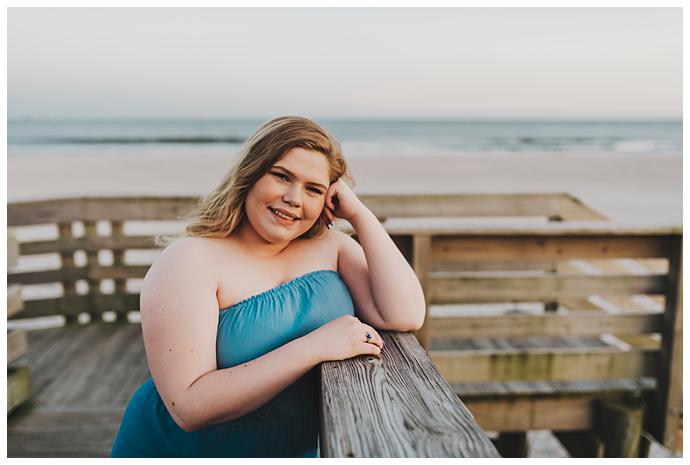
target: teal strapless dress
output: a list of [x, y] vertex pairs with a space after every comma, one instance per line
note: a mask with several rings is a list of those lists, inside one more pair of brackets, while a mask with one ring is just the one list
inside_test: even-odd
[[[260, 408], [238, 419], [209, 426], [190, 433], [184, 431], [173, 420], [162, 401], [151, 376], [142, 384], [129, 400], [111, 451], [110, 457], [318, 457], [318, 367], [315, 367]], [[254, 359], [314, 330], [326, 323], [345, 314], [354, 315], [354, 308], [348, 288], [335, 270], [318, 270], [304, 275], [264, 292], [248, 298], [220, 312], [216, 344], [217, 366], [221, 369], [239, 365]]]

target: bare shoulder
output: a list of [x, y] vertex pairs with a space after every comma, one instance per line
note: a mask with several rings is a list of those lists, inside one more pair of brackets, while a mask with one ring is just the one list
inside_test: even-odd
[[165, 256], [169, 260], [173, 261], [196, 256], [200, 253], [204, 254], [204, 256], [211, 251], [213, 239], [189, 236], [187, 237], [183, 237], [176, 240], [163, 250], [161, 256]]
[[206, 295], [210, 293], [215, 294], [217, 283], [212, 251], [212, 246], [206, 238], [190, 237], [185, 237], [177, 240], [164, 249], [162, 253], [156, 258], [146, 274], [140, 296], [140, 302], [143, 320], [149, 304], [169, 303], [169, 299], [182, 294], [192, 296], [201, 292]]
[[202, 268], [210, 267], [214, 265], [214, 249], [217, 247], [214, 239], [198, 237], [183, 237], [175, 241], [163, 250], [163, 251], [155, 260], [150, 270], [162, 268], [177, 268], [178, 270], [183, 267]]

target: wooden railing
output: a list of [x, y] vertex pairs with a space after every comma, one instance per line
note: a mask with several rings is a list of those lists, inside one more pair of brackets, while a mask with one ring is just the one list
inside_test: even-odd
[[[55, 315], [62, 315], [67, 323], [75, 322], [79, 314], [88, 314], [91, 319], [99, 319], [104, 312], [113, 311], [117, 320], [127, 321], [127, 312], [139, 310], [139, 294], [127, 291], [127, 280], [143, 278], [151, 264], [137, 265], [127, 264], [124, 259], [126, 251], [155, 249], [152, 234], [138, 235], [126, 234], [123, 228], [126, 222], [147, 222], [155, 232], [157, 221], [174, 221], [186, 214], [199, 199], [192, 197], [119, 197], [97, 198], [84, 197], [41, 201], [20, 202], [8, 204], [8, 226], [20, 227], [43, 225], [53, 229], [51, 238], [20, 242], [20, 256], [32, 256], [42, 254], [59, 254], [60, 267], [12, 273], [8, 274], [8, 284], [22, 284], [28, 286], [50, 283], [61, 283], [62, 291], [60, 296], [27, 300], [24, 309], [12, 318], [32, 318]], [[465, 194], [461, 195], [362, 195], [362, 199], [383, 222], [387, 218], [412, 216], [419, 217], [506, 217], [543, 217], [555, 221], [572, 217], [603, 218], [601, 214], [589, 209], [567, 194], [519, 194], [513, 195]], [[114, 293], [102, 293], [99, 286], [103, 280], [113, 280]], [[402, 249], [410, 246], [410, 235], [394, 239]], [[105, 264], [99, 260], [99, 251], [112, 253], [112, 262]], [[75, 266], [75, 253], [86, 254], [86, 263], [81, 266]], [[87, 286], [86, 292], [77, 292], [77, 284], [79, 280]], [[107, 232], [103, 235], [99, 234], [97, 225]], [[83, 233], [76, 236], [77, 229], [82, 229]]]
[[444, 379], [411, 333], [384, 332], [382, 334], [385, 345], [380, 357], [362, 356], [338, 362], [326, 362], [321, 365], [321, 420], [320, 445], [322, 457], [357, 457], [361, 458], [394, 457], [500, 457], [493, 444]]
[[[511, 380], [560, 382], [625, 377], [651, 377], [657, 382], [648, 427], [666, 446], [672, 444], [679, 411], [682, 381], [682, 297], [680, 260], [682, 245], [681, 228], [616, 224], [567, 194], [482, 194], [478, 195], [363, 195], [359, 196], [376, 215], [416, 271], [427, 297], [427, 322], [417, 336], [444, 378], [460, 396], [472, 384]], [[97, 320], [110, 310], [117, 321], [127, 321], [127, 314], [138, 310], [139, 295], [127, 285], [143, 277], [151, 264], [133, 264], [125, 258], [126, 252], [154, 248], [151, 231], [158, 221], [176, 220], [189, 211], [198, 199], [189, 197], [81, 198], [16, 203], [8, 205], [9, 226], [52, 225], [53, 237], [20, 241], [20, 255], [59, 254], [59, 268], [9, 273], [7, 283], [28, 286], [62, 282], [63, 295], [25, 300], [23, 310], [12, 317], [22, 319], [61, 314], [69, 325], [84, 313]], [[507, 302], [512, 303], [542, 302], [545, 311], [538, 314], [450, 315], [432, 314], [431, 305]], [[467, 403], [484, 430], [507, 431], [505, 422], [539, 417], [516, 409], [493, 399], [490, 409], [479, 401]], [[644, 293], [662, 304], [663, 312], [604, 312], [586, 299], [595, 296], [625, 296]], [[596, 275], [573, 268], [574, 261], [611, 262], [629, 258], [650, 270], [636, 273], [606, 270]], [[519, 348], [499, 341], [537, 337], [572, 337], [576, 347]], [[350, 424], [328, 426], [350, 432], [334, 436], [351, 442], [326, 445], [330, 455], [362, 454]], [[609, 333], [630, 343], [628, 350], [615, 350], [603, 344], [587, 348], [582, 339]], [[147, 222], [146, 234], [126, 234], [128, 222]], [[577, 414], [579, 428], [591, 427], [591, 416], [582, 414], [582, 403]], [[104, 279], [112, 281], [113, 293], [102, 293], [99, 286]], [[370, 449], [393, 455], [391, 444]], [[98, 259], [103, 250], [113, 254], [109, 264]], [[504, 346], [478, 348], [489, 339]], [[77, 253], [86, 255], [83, 266], [74, 264]], [[486, 220], [499, 217], [504, 221], [487, 226]], [[645, 343], [639, 346], [633, 338], [643, 334]], [[87, 286], [86, 292], [77, 292], [79, 281]], [[359, 388], [362, 395], [371, 396], [366, 385]], [[649, 334], [661, 336], [655, 346]], [[343, 369], [349, 364], [341, 364], [329, 369]], [[535, 424], [522, 422], [523, 430]], [[474, 340], [469, 349], [461, 344]], [[397, 451], [410, 451], [401, 444]]]
[[[598, 221], [570, 221], [533, 226], [428, 226], [424, 220], [410, 219], [386, 228], [389, 234], [403, 244], [425, 290], [428, 307], [445, 305], [503, 303], [517, 307], [519, 303], [543, 302], [545, 312], [484, 315], [477, 311], [472, 314], [435, 314], [430, 311], [418, 337], [445, 379], [452, 384], [485, 429], [506, 432], [535, 429], [579, 430], [594, 427], [595, 417], [583, 412], [584, 402], [573, 408], [573, 398], [561, 402], [561, 411], [553, 396], [564, 392], [567, 382], [652, 378], [653, 397], [647, 412], [646, 428], [662, 443], [673, 450], [680, 413], [682, 389], [682, 230], [678, 226], [649, 226]], [[520, 404], [510, 382], [551, 382], [545, 389], [553, 395]], [[620, 303], [617, 313], [607, 312], [591, 303], [592, 296]], [[660, 307], [658, 311], [625, 306], [641, 295]], [[629, 383], [628, 393], [639, 391], [645, 384]], [[572, 264], [578, 261], [596, 271], [578, 269]], [[621, 383], [608, 383], [622, 393]], [[611, 344], [601, 343], [605, 337], [618, 342]]]

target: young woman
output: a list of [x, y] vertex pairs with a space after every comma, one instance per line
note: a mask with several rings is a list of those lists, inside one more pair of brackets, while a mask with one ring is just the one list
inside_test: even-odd
[[[313, 121], [299, 117], [281, 117], [265, 123], [247, 142], [239, 160], [217, 188], [199, 203], [184, 234], [165, 248], [146, 274], [140, 300], [142, 332], [151, 377], [137, 390], [128, 403], [111, 452], [111, 457], [296, 457], [317, 455], [318, 423], [316, 366], [323, 361], [342, 360], [362, 354], [379, 355], [384, 345], [376, 330], [410, 331], [421, 328], [425, 314], [424, 296], [415, 274], [370, 210], [359, 200], [343, 179], [350, 176], [337, 140]], [[331, 226], [335, 216], [351, 222], [361, 244]]]

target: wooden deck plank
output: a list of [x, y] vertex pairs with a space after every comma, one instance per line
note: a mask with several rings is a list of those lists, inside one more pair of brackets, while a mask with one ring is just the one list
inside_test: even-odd
[[[72, 384], [71, 380], [74, 370], [79, 370], [79, 363], [84, 352], [94, 350], [102, 339], [104, 334], [98, 324], [87, 324], [85, 325], [76, 325], [66, 331], [65, 337], [59, 339], [59, 343], [55, 344], [49, 357], [42, 360], [41, 367], [35, 370], [37, 377], [37, 387], [38, 391], [35, 400], [39, 404], [47, 404], [60, 405], [58, 396], [60, 391], [60, 386], [64, 386], [65, 383]], [[51, 389], [45, 389], [49, 383]], [[31, 340], [29, 343], [31, 348]]]
[[8, 422], [8, 433], [7, 437], [8, 457], [108, 457], [123, 412], [118, 409], [77, 411], [48, 411], [34, 410], [20, 422]]
[[41, 391], [31, 400], [8, 417], [8, 457], [108, 457], [125, 405], [133, 393], [149, 375], [140, 326], [135, 324], [102, 323], [28, 331], [30, 351], [19, 359], [31, 367], [32, 374]]

